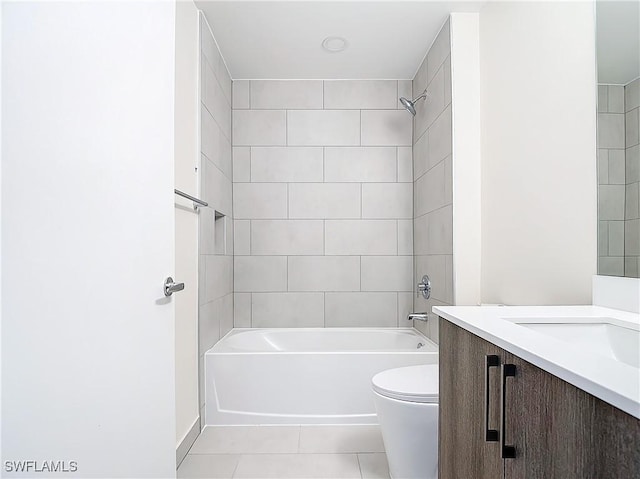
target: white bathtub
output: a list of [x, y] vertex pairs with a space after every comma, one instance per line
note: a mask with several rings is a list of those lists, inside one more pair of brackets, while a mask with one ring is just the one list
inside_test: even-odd
[[252, 424], [377, 424], [370, 381], [377, 372], [392, 368], [438, 362], [438, 346], [414, 329], [325, 328], [298, 328], [294, 329], [234, 329], [205, 354], [206, 394], [205, 421], [210, 425]]

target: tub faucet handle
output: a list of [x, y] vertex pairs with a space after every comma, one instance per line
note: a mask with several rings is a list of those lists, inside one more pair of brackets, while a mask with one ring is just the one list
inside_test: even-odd
[[414, 320], [427, 321], [428, 319], [428, 313], [426, 312], [421, 312], [419, 313], [410, 313], [407, 318], [409, 321]]

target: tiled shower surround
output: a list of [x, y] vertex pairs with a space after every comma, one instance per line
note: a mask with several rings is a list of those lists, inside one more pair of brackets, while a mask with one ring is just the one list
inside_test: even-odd
[[199, 249], [199, 343], [200, 401], [201, 417], [204, 417], [205, 394], [203, 354], [233, 327], [233, 224], [232, 201], [231, 114], [231, 100], [232, 82], [206, 21], [201, 17], [200, 21], [201, 43], [200, 67], [201, 73], [201, 148], [200, 195], [209, 204], [209, 208], [200, 208], [199, 213], [199, 228], [200, 232]]
[[[414, 125], [413, 143], [414, 199], [414, 238], [415, 270], [414, 283], [418, 283], [424, 274], [429, 274], [433, 286], [431, 298], [427, 300], [414, 296], [414, 311], [431, 311], [432, 306], [453, 304], [453, 248], [452, 149], [451, 80], [450, 37], [450, 25], [448, 20], [429, 50], [413, 81], [413, 92], [415, 97], [427, 88], [427, 100], [418, 102]], [[431, 314], [428, 324], [415, 320], [415, 326], [434, 340], [438, 341], [438, 317]]]
[[640, 272], [640, 197], [639, 193], [640, 175], [640, 130], [638, 117], [640, 109], [640, 78], [626, 85], [598, 85], [598, 216], [599, 220], [598, 239], [598, 274], [634, 277], [638, 277]]
[[234, 279], [235, 327], [409, 326], [405, 319], [412, 306], [413, 247], [412, 242], [412, 116], [398, 104], [398, 96], [411, 97], [411, 81], [353, 80], [276, 80], [233, 81], [233, 153]]
[[626, 165], [625, 172], [625, 252], [624, 257], [625, 277], [640, 277], [640, 78], [625, 86], [625, 161]]

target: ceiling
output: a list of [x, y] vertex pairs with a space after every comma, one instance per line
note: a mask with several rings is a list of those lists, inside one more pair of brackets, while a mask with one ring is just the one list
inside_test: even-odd
[[[196, 4], [205, 13], [233, 79], [412, 79], [427, 51], [449, 14], [458, 11], [477, 12], [485, 1], [266, 1], [196, 0]], [[330, 36], [342, 36], [349, 42], [349, 47], [341, 53], [329, 53], [321, 48], [322, 40]]]
[[620, 84], [625, 85], [640, 76], [640, 1], [601, 1], [596, 2], [597, 46], [598, 82], [608, 84]]

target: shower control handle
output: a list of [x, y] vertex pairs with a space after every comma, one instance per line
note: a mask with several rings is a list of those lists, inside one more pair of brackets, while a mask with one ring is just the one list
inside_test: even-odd
[[421, 293], [425, 300], [430, 298], [431, 290], [432, 288], [430, 279], [428, 275], [423, 275], [422, 279], [421, 277], [421, 282], [417, 284], [417, 292], [418, 296]]
[[175, 292], [184, 290], [184, 286], [185, 287], [184, 283], [175, 283], [172, 277], [167, 277], [164, 283], [164, 295], [168, 297], [172, 295]]

